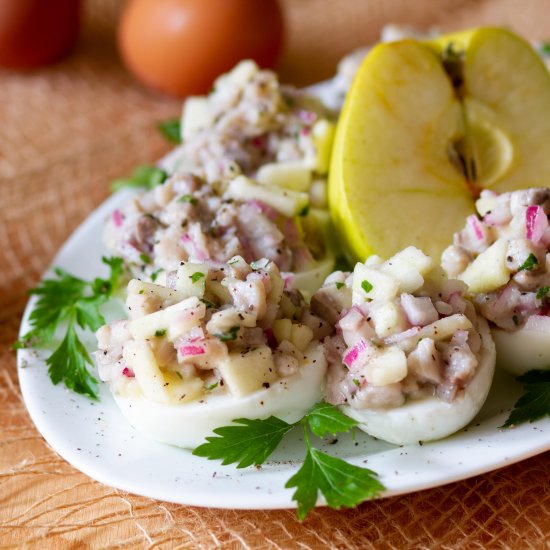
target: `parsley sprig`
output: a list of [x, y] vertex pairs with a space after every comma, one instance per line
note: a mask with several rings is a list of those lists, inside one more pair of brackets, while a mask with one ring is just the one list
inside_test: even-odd
[[234, 421], [235, 425], [218, 428], [214, 432], [218, 436], [206, 437], [207, 442], [193, 450], [194, 455], [211, 459], [221, 459], [223, 465], [236, 463], [238, 468], [262, 465], [274, 451], [287, 433], [298, 426], [303, 429], [306, 452], [304, 461], [297, 473], [288, 480], [285, 487], [295, 489], [293, 496], [298, 505], [297, 515], [300, 520], [304, 519], [315, 505], [320, 491], [329, 506], [338, 509], [342, 507], [353, 507], [365, 500], [377, 496], [384, 488], [373, 471], [356, 466], [321, 451], [313, 446], [310, 437], [310, 432], [320, 438], [348, 432], [357, 425], [356, 421], [346, 416], [330, 404], [323, 402], [316, 405], [301, 419], [294, 423], [288, 423], [276, 417], [272, 416], [264, 420], [238, 419]]
[[531, 370], [517, 378], [518, 381], [523, 383], [526, 393], [516, 402], [512, 411], [502, 428], [506, 428], [518, 425], [527, 422], [533, 422], [546, 416], [550, 416], [550, 371], [546, 370]]
[[106, 322], [100, 311], [100, 306], [104, 304], [118, 287], [122, 277], [123, 263], [121, 258], [103, 258], [102, 261], [111, 268], [108, 279], [99, 278], [89, 281], [78, 278], [59, 268], [54, 269], [57, 278], [44, 280], [29, 293], [39, 297], [29, 319], [32, 329], [24, 335], [14, 344], [14, 348], [43, 347], [53, 342], [58, 328], [62, 323], [66, 324], [66, 330], [63, 339], [46, 360], [50, 377], [54, 385], [63, 381], [68, 388], [97, 400], [96, 381], [86, 366], [93, 364], [89, 354], [79, 337], [77, 327], [83, 330], [89, 329], [95, 331]]
[[124, 188], [143, 188], [150, 190], [157, 186], [162, 184], [168, 178], [168, 174], [163, 170], [154, 166], [143, 165], [136, 168], [135, 169], [130, 177], [118, 179], [114, 180], [111, 184], [111, 190], [114, 192]]
[[181, 123], [179, 118], [172, 118], [159, 123], [158, 128], [160, 132], [169, 142], [174, 144], [178, 144], [182, 143], [181, 136]]

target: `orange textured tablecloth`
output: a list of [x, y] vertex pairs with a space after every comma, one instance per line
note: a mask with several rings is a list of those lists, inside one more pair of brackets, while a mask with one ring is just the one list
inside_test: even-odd
[[[121, 67], [114, 44], [114, 28], [119, 7], [115, 0], [89, 0], [85, 5], [85, 28], [76, 52], [62, 63], [27, 75], [0, 71], [0, 413], [0, 547], [5, 548], [210, 548], [214, 547], [235, 548], [537, 548], [548, 547], [550, 526], [550, 453], [482, 476], [424, 492], [366, 503], [351, 511], [315, 510], [304, 524], [297, 523], [294, 511], [241, 511], [202, 509], [165, 503], [131, 495], [96, 483], [58, 457], [35, 429], [26, 412], [18, 388], [14, 354], [8, 348], [16, 336], [28, 289], [35, 285], [58, 248], [80, 222], [108, 195], [108, 181], [129, 172], [135, 164], [152, 162], [169, 148], [155, 131], [155, 122], [178, 114], [181, 103], [143, 90]], [[331, 76], [338, 59], [349, 50], [375, 39], [381, 26], [388, 22], [410, 22], [425, 27], [435, 24], [445, 29], [488, 23], [509, 25], [530, 38], [550, 37], [548, 2], [541, 0], [450, 1], [446, 0], [283, 0], [289, 35], [280, 67], [284, 80], [302, 85]]]

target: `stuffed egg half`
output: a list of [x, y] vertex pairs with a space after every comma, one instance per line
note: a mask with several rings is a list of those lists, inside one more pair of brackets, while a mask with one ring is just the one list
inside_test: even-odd
[[464, 297], [466, 286], [462, 281], [447, 279], [431, 259], [414, 247], [409, 247], [386, 261], [373, 255], [363, 264], [357, 264], [352, 273], [336, 272], [327, 278], [323, 287], [313, 295], [311, 304], [312, 312], [336, 326], [336, 333], [325, 340], [324, 344], [329, 365], [325, 400], [341, 407], [345, 413], [359, 422], [359, 427], [371, 435], [389, 442], [402, 445], [443, 438], [466, 426], [481, 409], [491, 386], [495, 363], [495, 348], [486, 322], [476, 314], [473, 304]]
[[230, 424], [237, 418], [265, 418], [273, 415], [289, 422], [295, 421], [322, 398], [326, 371], [326, 360], [319, 340], [331, 332], [328, 323], [313, 314], [297, 290], [284, 290], [284, 282], [276, 265], [265, 259], [250, 265], [237, 255], [227, 263], [187, 262], [166, 276], [169, 286], [133, 280], [128, 285], [127, 303], [129, 319], [106, 325], [97, 332], [99, 350], [94, 354], [100, 378], [108, 384], [121, 411], [135, 428], [158, 441], [187, 448], [198, 447], [215, 428]]

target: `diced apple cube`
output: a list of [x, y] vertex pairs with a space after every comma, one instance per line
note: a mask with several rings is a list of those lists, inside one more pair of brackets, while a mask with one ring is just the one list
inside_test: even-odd
[[173, 289], [158, 284], [141, 281], [137, 279], [132, 279], [128, 284], [127, 289], [128, 295], [135, 294], [157, 297], [166, 304], [173, 304], [184, 300], [187, 296], [183, 293]]
[[291, 336], [290, 341], [301, 351], [305, 351], [307, 347], [313, 338], [313, 332], [311, 328], [303, 324], [297, 323], [293, 323], [291, 329]]
[[363, 264], [359, 263], [355, 267], [353, 277], [353, 298], [352, 296], [353, 305], [358, 305], [365, 302], [367, 299], [374, 300], [391, 300], [396, 296], [399, 288], [399, 281], [393, 276], [376, 269], [367, 267]]
[[274, 321], [273, 326], [273, 332], [278, 343], [282, 342], [284, 340], [290, 341], [291, 337], [292, 329], [292, 321], [287, 318], [283, 319], [278, 319]]
[[315, 179], [312, 183], [309, 189], [310, 203], [313, 207], [321, 209], [326, 209], [328, 201], [327, 200], [327, 182], [323, 179]]
[[468, 285], [470, 293], [475, 293], [490, 292], [496, 290], [507, 283], [510, 277], [510, 272], [506, 264], [506, 256], [508, 247], [508, 243], [507, 239], [499, 239], [483, 252], [477, 256], [474, 260], [458, 278], [463, 281]]
[[165, 384], [167, 384], [165, 388], [171, 402], [178, 403], [183, 403], [199, 399], [204, 393], [204, 383], [202, 379], [198, 377], [193, 377], [183, 380], [174, 372], [168, 371], [164, 373]]
[[142, 294], [132, 294], [128, 293], [126, 300], [126, 306], [128, 310], [128, 315], [130, 320], [137, 319], [148, 315], [158, 310], [162, 303], [159, 297]]
[[132, 370], [144, 396], [148, 399], [152, 401], [164, 403], [169, 401], [169, 396], [164, 385], [165, 381], [162, 373], [157, 363], [152, 350], [146, 341], [140, 340], [133, 340], [126, 343], [123, 348], [123, 357], [126, 363]]
[[181, 121], [181, 137], [183, 141], [189, 140], [192, 137], [201, 129], [207, 126], [210, 121], [210, 109], [208, 99], [204, 97], [188, 97], [184, 104]]
[[299, 192], [286, 189], [281, 189], [257, 184], [252, 180], [244, 176], [239, 176], [230, 182], [226, 193], [228, 197], [235, 200], [244, 201], [255, 199], [263, 202], [269, 205], [284, 215], [289, 217], [293, 217], [302, 213], [309, 206], [309, 197], [307, 193]]
[[243, 60], [236, 65], [233, 69], [217, 78], [215, 83], [216, 85], [225, 83], [226, 82], [230, 82], [240, 87], [243, 86], [252, 79], [259, 70], [258, 64], [251, 60]]
[[389, 347], [377, 353], [368, 363], [365, 367], [367, 382], [374, 386], [383, 386], [399, 382], [407, 376], [407, 359], [404, 351], [397, 347]]
[[311, 183], [311, 170], [305, 166], [303, 162], [299, 160], [297, 161], [291, 161], [265, 164], [257, 172], [257, 181], [265, 185], [285, 188], [302, 192], [309, 190]]
[[271, 349], [266, 346], [261, 346], [257, 348], [244, 353], [240, 352], [234, 352], [229, 354], [218, 366], [219, 371], [225, 383], [231, 394], [237, 397], [242, 397], [266, 387], [277, 379], [277, 375], [272, 356]]
[[323, 175], [327, 173], [329, 168], [333, 143], [335, 134], [335, 125], [331, 122], [325, 119], [321, 119], [316, 122], [312, 129], [312, 139], [316, 149], [316, 160], [314, 169], [319, 174]]
[[405, 292], [413, 292], [419, 288], [424, 284], [424, 277], [435, 265], [433, 260], [416, 247], [410, 246], [397, 253], [388, 260], [382, 264], [381, 270], [394, 276], [400, 283], [400, 291]]
[[209, 269], [207, 265], [202, 263], [187, 262], [178, 267], [176, 281], [176, 288], [180, 293], [186, 297], [194, 296], [201, 298], [204, 296]]
[[364, 265], [368, 267], [373, 267], [383, 265], [384, 261], [379, 255], [373, 254], [372, 254], [365, 260]]
[[152, 338], [161, 333], [166, 336], [168, 340], [172, 341], [178, 336], [188, 331], [193, 327], [199, 325], [205, 314], [206, 309], [204, 304], [196, 297], [191, 297], [183, 301], [140, 318], [132, 320], [129, 325], [129, 331], [133, 338], [146, 340], [145, 339]]
[[497, 200], [497, 196], [488, 196], [486, 197], [482, 197], [478, 199], [475, 203], [476, 209], [480, 216], [482, 217], [497, 206], [498, 202]]
[[404, 331], [408, 325], [404, 314], [401, 308], [390, 300], [389, 302], [375, 302], [370, 306], [369, 315], [374, 326], [377, 336], [381, 338], [385, 338], [391, 334]]

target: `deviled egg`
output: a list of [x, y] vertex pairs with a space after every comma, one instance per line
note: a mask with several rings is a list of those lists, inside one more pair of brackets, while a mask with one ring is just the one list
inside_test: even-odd
[[476, 314], [473, 304], [463, 297], [467, 287], [462, 281], [447, 279], [431, 259], [414, 247], [409, 247], [386, 261], [372, 255], [364, 264], [358, 263], [352, 273], [336, 272], [329, 276], [321, 289], [312, 296], [311, 311], [336, 326], [336, 333], [324, 341], [329, 368], [327, 377], [326, 400], [341, 407], [345, 413], [359, 422], [360, 428], [373, 436], [395, 444], [405, 444], [444, 438], [468, 424], [480, 410], [487, 396], [494, 374], [495, 350], [486, 321]]
[[275, 263], [266, 258], [249, 265], [241, 256], [236, 256], [227, 263], [205, 262], [184, 262], [167, 276], [167, 286], [133, 279], [128, 285], [127, 304], [129, 319], [103, 326], [97, 331], [98, 347], [95, 358], [101, 380], [107, 382], [122, 412], [136, 429], [159, 441], [187, 448], [197, 447], [215, 428], [229, 424], [237, 418], [265, 418], [273, 415], [290, 422], [296, 421], [322, 397], [327, 363], [320, 342], [331, 330], [327, 323], [310, 312], [299, 291], [284, 290], [284, 281]]

